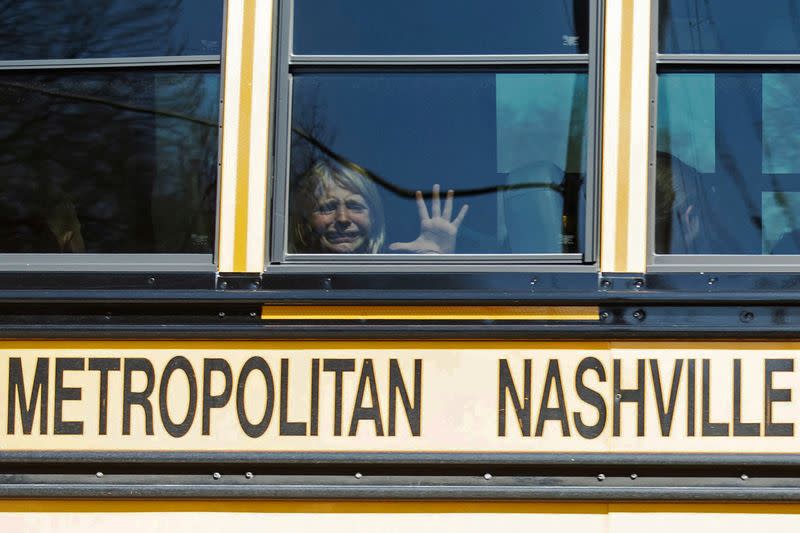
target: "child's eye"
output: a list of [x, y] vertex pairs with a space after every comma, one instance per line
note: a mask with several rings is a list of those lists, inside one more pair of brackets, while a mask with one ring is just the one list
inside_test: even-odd
[[331, 213], [336, 211], [337, 207], [337, 202], [333, 201], [329, 201], [324, 203], [317, 206], [316, 211], [320, 213], [327, 214]]
[[366, 210], [367, 206], [361, 202], [355, 201], [348, 201], [346, 204], [347, 209], [352, 212], [362, 212]]

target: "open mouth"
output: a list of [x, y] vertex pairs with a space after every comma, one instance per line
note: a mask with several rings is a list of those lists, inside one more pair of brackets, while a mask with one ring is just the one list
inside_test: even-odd
[[332, 244], [349, 243], [354, 241], [358, 239], [359, 235], [358, 233], [336, 233], [334, 234], [326, 234], [326, 240]]

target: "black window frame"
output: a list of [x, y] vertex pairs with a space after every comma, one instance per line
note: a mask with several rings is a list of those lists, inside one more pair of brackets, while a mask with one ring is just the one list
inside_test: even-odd
[[[588, 0], [589, 18], [589, 45], [587, 54], [441, 55], [297, 55], [292, 53], [293, 33], [293, 0], [277, 0], [276, 7], [278, 28], [275, 46], [274, 100], [275, 104], [269, 186], [269, 213], [265, 267], [266, 272], [353, 272], [360, 273], [397, 271], [410, 267], [435, 272], [486, 272], [529, 271], [532, 267], [539, 271], [597, 271], [599, 267], [599, 196], [601, 164], [603, 24], [604, 4], [601, 0]], [[466, 72], [473, 68], [520, 69], [584, 66], [588, 72], [586, 181], [586, 200], [584, 210], [584, 225], [585, 245], [581, 254], [457, 254], [444, 256], [408, 254], [378, 254], [374, 255], [288, 254], [287, 245], [289, 193], [288, 189], [291, 133], [292, 77], [295, 72]]]
[[661, 0], [653, 0], [651, 19], [650, 127], [649, 152], [648, 187], [647, 254], [647, 271], [656, 273], [681, 272], [792, 272], [800, 269], [800, 255], [714, 254], [656, 254], [656, 194], [658, 106], [659, 75], [664, 72], [674, 72], [680, 69], [705, 73], [732, 72], [754, 72], [785, 68], [795, 72], [800, 70], [800, 49], [795, 53], [661, 53], [659, 46], [660, 14]]

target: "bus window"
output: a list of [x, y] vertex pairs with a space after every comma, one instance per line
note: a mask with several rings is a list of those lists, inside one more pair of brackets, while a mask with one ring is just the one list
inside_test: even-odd
[[597, 51], [591, 40], [599, 6], [587, 0], [554, 4], [507, 0], [499, 3], [414, 1], [398, 4], [362, 1], [329, 1], [322, 8], [310, 0], [295, 0], [284, 16], [278, 102], [287, 102], [279, 112], [272, 256], [275, 263], [327, 259], [433, 260], [442, 255], [456, 255], [480, 262], [505, 257], [542, 262], [592, 263], [594, 152], [597, 137], [594, 119]]
[[[315, 0], [294, 0], [294, 31], [293, 52], [297, 54], [374, 55], [515, 54], [572, 54], [587, 53], [589, 40], [588, 26], [576, 23], [576, 17], [586, 17], [588, 4], [586, 0], [562, 2], [525, 2], [505, 0], [495, 4], [474, 0], [464, 0], [457, 2], [431, 2], [424, 0], [409, 0], [402, 2], [376, 2], [368, 0], [335, 0], [321, 3]], [[563, 44], [564, 35], [576, 37], [572, 43]]]
[[218, 55], [221, 49], [222, 5], [221, 0], [114, 0], [93, 1], [83, 0], [60, 0], [56, 10], [51, 0], [17, 0], [5, 3], [0, 31], [0, 61], [18, 60], [123, 58], [181, 56]]
[[223, 0], [161, 2], [157, 0], [67, 1], [54, 10], [51, 1], [21, 0], [9, 3], [2, 16], [0, 36], [0, 174], [0, 268], [11, 268], [23, 254], [26, 262], [58, 265], [62, 254], [82, 254], [87, 268], [96, 262], [109, 263], [94, 254], [128, 254], [134, 264], [148, 254], [160, 254], [145, 261], [202, 264], [211, 269], [216, 219], [216, 196], [220, 85], [220, 58]]
[[659, 0], [659, 52], [663, 54], [796, 54], [800, 46], [800, 36], [796, 25], [800, 8], [795, 0], [773, 0], [757, 3], [750, 0]]
[[655, 157], [654, 227], [652, 234], [653, 264], [712, 264], [716, 265], [773, 264], [790, 260], [775, 257], [800, 254], [800, 156], [795, 139], [800, 128], [800, 71], [789, 54], [800, 54], [800, 45], [795, 32], [784, 31], [772, 21], [790, 21], [796, 3], [775, 0], [763, 6], [743, 1], [714, 1], [660, 0], [657, 94]]

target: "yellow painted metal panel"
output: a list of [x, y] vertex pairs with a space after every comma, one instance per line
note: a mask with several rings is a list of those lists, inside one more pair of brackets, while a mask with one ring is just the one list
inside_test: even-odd
[[673, 533], [677, 531], [713, 533], [749, 533], [753, 531], [764, 531], [786, 533], [800, 531], [800, 508], [796, 505], [767, 504], [763, 505], [738, 504], [693, 505], [687, 504], [642, 504], [634, 506], [610, 505], [607, 526], [609, 532], [631, 533], [645, 531], [649, 533]]
[[250, 166], [248, 178], [248, 190], [247, 259], [245, 267], [246, 272], [263, 272], [265, 264], [268, 222], [267, 217], [267, 184], [270, 147], [270, 126], [273, 118], [271, 77], [274, 67], [272, 63], [274, 19], [275, 8], [273, 0], [259, 0], [255, 5], [254, 46], [253, 51], [252, 100], [250, 152]]
[[233, 269], [235, 227], [237, 206], [236, 199], [239, 126], [239, 106], [241, 84], [243, 5], [241, 0], [229, 0], [226, 4], [226, 13], [225, 44], [223, 60], [222, 115], [222, 128], [221, 133], [219, 187], [217, 252], [218, 270], [229, 271]]
[[173, 512], [190, 513], [262, 513], [285, 514], [305, 513], [322, 514], [380, 514], [384, 513], [407, 514], [412, 513], [435, 514], [465, 514], [476, 513], [509, 514], [558, 514], [562, 515], [581, 514], [594, 515], [607, 513], [609, 507], [603, 503], [468, 502], [396, 501], [361, 501], [357, 502], [339, 501], [244, 501], [230, 500], [192, 501], [96, 500], [0, 500], [0, 513], [18, 512], [67, 513], [99, 512], [108, 514], [123, 513], [169, 513]]
[[378, 320], [533, 320], [567, 320], [574, 321], [599, 320], [599, 308], [595, 306], [431, 306], [329, 306], [287, 305], [264, 305], [262, 309], [262, 318], [270, 320], [357, 320], [361, 319]]
[[627, 233], [632, 222], [629, 218], [630, 196], [630, 159], [632, 99], [631, 92], [633, 67], [632, 63], [633, 51], [633, 0], [622, 0], [623, 5], [622, 12], [620, 62], [619, 97], [620, 104], [619, 113], [616, 119], [619, 123], [619, 135], [616, 148], [619, 162], [618, 172], [615, 178], [617, 183], [615, 211], [617, 232], [613, 237], [615, 244], [615, 256], [613, 271], [618, 272], [627, 270], [628, 262], [628, 244]]
[[[276, 505], [249, 505], [255, 511], [208, 511], [198, 504], [190, 511], [167, 512], [140, 507], [140, 511], [113, 513], [89, 510], [76, 512], [0, 513], [0, 527], [7, 531], [42, 531], [55, 532], [80, 530], [105, 531], [112, 530], [118, 533], [201, 531], [214, 531], [261, 532], [266, 531], [293, 532], [297, 531], [356, 532], [399, 532], [440, 533], [444, 531], [475, 532], [499, 529], [508, 532], [552, 531], [558, 528], [566, 528], [571, 531], [603, 531], [607, 516], [597, 513], [584, 514], [559, 506], [564, 512], [544, 511], [540, 514], [524, 511], [531, 506], [518, 506], [515, 512], [498, 512], [491, 509], [467, 513], [444, 511], [421, 504], [411, 504], [399, 509], [387, 504], [327, 505], [278, 505], [277, 509], [293, 507], [289, 512], [274, 510]], [[481, 505], [471, 503], [458, 506], [463, 510]], [[226, 505], [217, 507], [228, 508], [237, 506]]]
[[623, 533], [691, 531], [722, 533], [759, 530], [781, 533], [795, 533], [800, 527], [800, 506], [796, 504], [618, 504], [584, 503], [400, 502], [243, 502], [210, 501], [206, 502], [90, 501], [38, 501], [0, 501], [0, 528], [6, 531], [52, 532], [98, 530], [112, 530], [118, 533], [148, 531], [178, 532], [183, 531], [315, 531], [346, 532], [403, 531], [430, 532], [453, 531], [480, 532], [499, 530], [511, 532], [548, 531], [574, 531], [584, 533]]
[[248, 218], [247, 210], [248, 206], [250, 158], [250, 150], [252, 102], [253, 62], [255, 23], [255, 0], [244, 0], [242, 43], [239, 115], [238, 150], [235, 223], [233, 269], [236, 273], [246, 271]]
[[650, 31], [650, 2], [635, 0], [606, 0], [603, 98], [603, 151], [601, 225], [601, 270], [605, 272], [644, 272], [646, 260], [647, 155], [649, 115]]
[[271, 67], [272, 1], [229, 0], [227, 16], [223, 116], [218, 256], [219, 270], [225, 272], [261, 271], [263, 267], [266, 218], [266, 159], [270, 109], [269, 72]]

